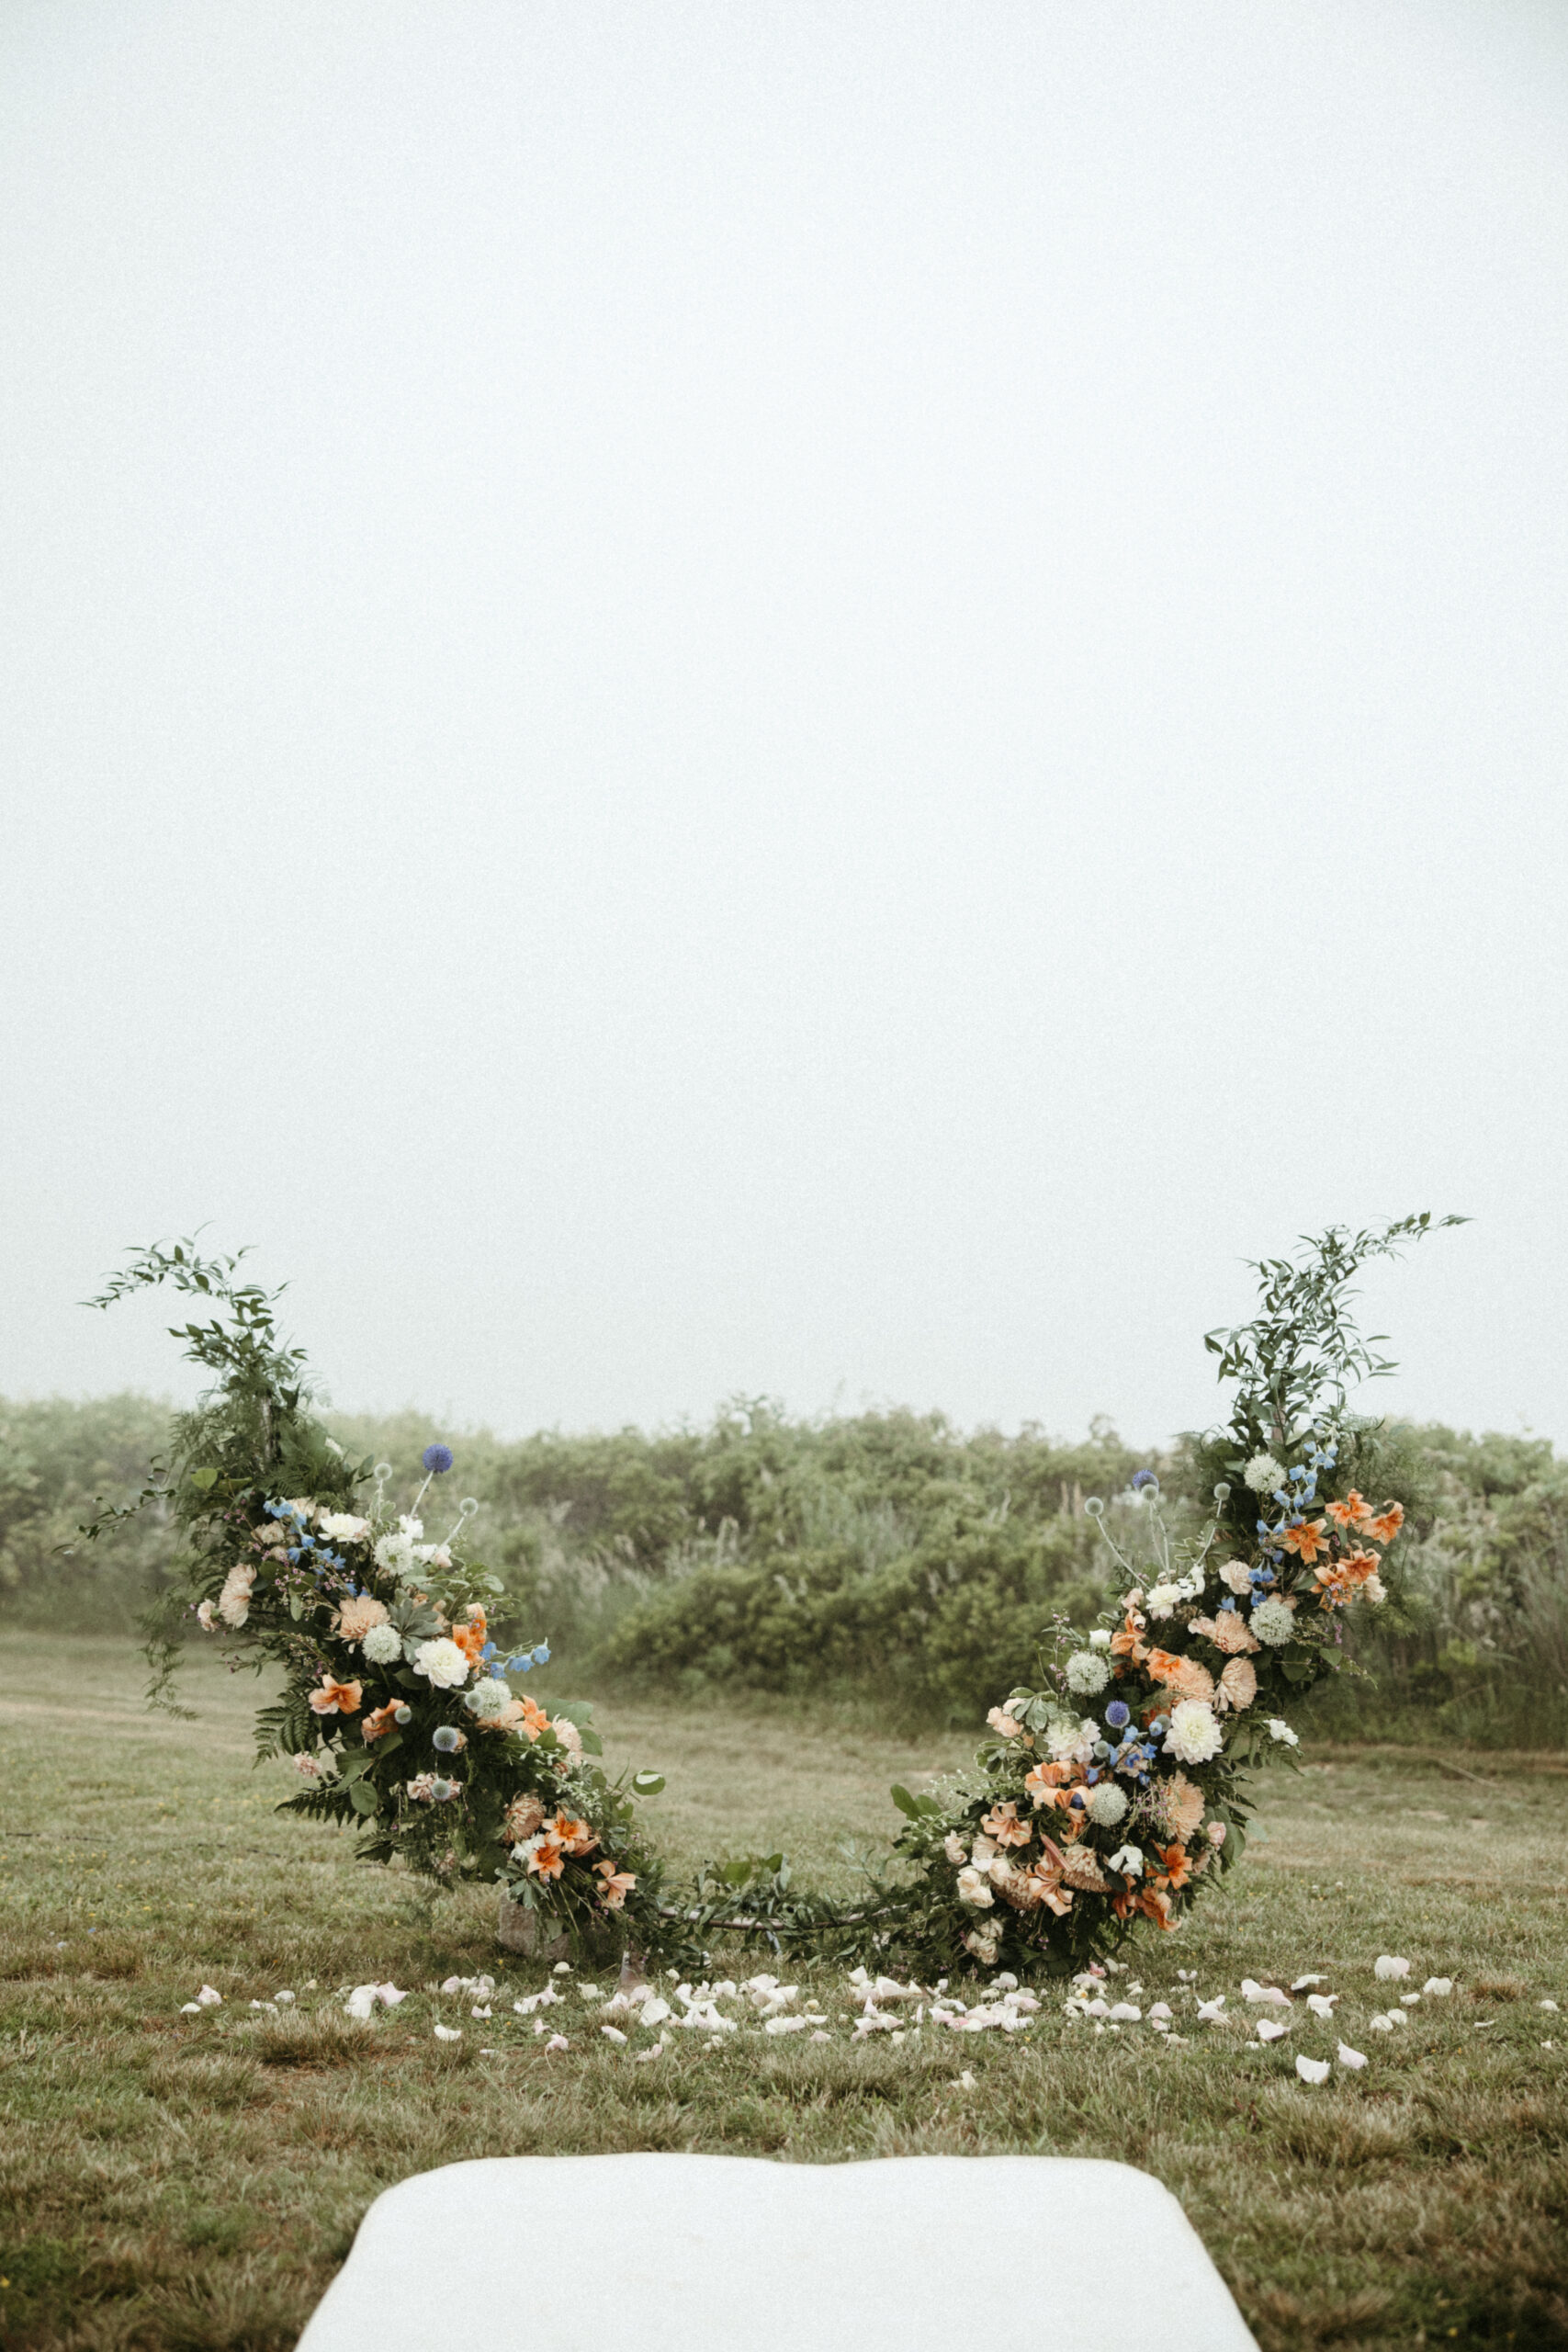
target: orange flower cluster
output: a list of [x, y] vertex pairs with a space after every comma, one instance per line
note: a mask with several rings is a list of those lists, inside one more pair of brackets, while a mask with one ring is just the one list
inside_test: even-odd
[[464, 1620], [452, 1625], [451, 1638], [473, 1668], [479, 1666], [488, 1635], [486, 1611], [480, 1604], [473, 1604], [466, 1612]]

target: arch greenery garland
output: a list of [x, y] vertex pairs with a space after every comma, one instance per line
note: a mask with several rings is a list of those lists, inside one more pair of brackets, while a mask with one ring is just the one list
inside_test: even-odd
[[1117, 1503], [1089, 1499], [1111, 1560], [1111, 1601], [1086, 1638], [1058, 1621], [1043, 1639], [1036, 1680], [993, 1706], [974, 1768], [941, 1794], [892, 1791], [906, 1818], [888, 1871], [867, 1863], [864, 1896], [845, 1904], [795, 1888], [783, 1856], [704, 1871], [676, 1900], [641, 1829], [637, 1804], [664, 1785], [651, 1771], [608, 1780], [586, 1705], [537, 1706], [516, 1683], [549, 1654], [542, 1641], [497, 1642], [502, 1582], [467, 1555], [472, 1498], [443, 1535], [423, 1521], [453, 1463], [444, 1445], [426, 1449], [424, 1487], [402, 1512], [387, 1499], [388, 1465], [351, 1462], [316, 1416], [302, 1351], [279, 1338], [274, 1294], [240, 1279], [240, 1257], [201, 1258], [189, 1241], [140, 1250], [93, 1306], [167, 1283], [208, 1310], [173, 1331], [214, 1380], [127, 1511], [105, 1511], [86, 1533], [159, 1498], [189, 1543], [186, 1569], [149, 1626], [161, 1701], [192, 1617], [256, 1668], [282, 1667], [283, 1697], [258, 1711], [258, 1753], [291, 1757], [303, 1784], [283, 1807], [355, 1830], [366, 1860], [394, 1860], [435, 1882], [494, 1881], [551, 1936], [694, 1958], [720, 1931], [943, 1969], [1079, 1970], [1145, 1921], [1167, 1929], [1244, 1851], [1252, 1772], [1298, 1745], [1287, 1711], [1329, 1672], [1359, 1671], [1342, 1655], [1344, 1614], [1383, 1599], [1381, 1567], [1404, 1517], [1400, 1502], [1375, 1495], [1380, 1424], [1348, 1410], [1350, 1386], [1393, 1368], [1354, 1328], [1351, 1283], [1361, 1266], [1463, 1218], [1422, 1213], [1374, 1229], [1306, 1237], [1302, 1256], [1257, 1262], [1261, 1305], [1252, 1322], [1205, 1339], [1235, 1396], [1228, 1423], [1195, 1449], [1212, 1507], [1196, 1534], [1173, 1541], [1152, 1472]]

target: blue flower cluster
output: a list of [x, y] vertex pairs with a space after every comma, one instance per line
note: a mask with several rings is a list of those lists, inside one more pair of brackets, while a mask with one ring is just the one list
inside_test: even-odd
[[1130, 1710], [1124, 1702], [1115, 1699], [1104, 1710], [1104, 1722], [1118, 1736], [1114, 1741], [1102, 1739], [1094, 1744], [1095, 1763], [1086, 1770], [1085, 1780], [1089, 1786], [1096, 1785], [1105, 1771], [1121, 1772], [1143, 1784], [1148, 1781], [1156, 1753], [1155, 1742], [1165, 1734], [1168, 1718], [1158, 1715], [1142, 1735], [1133, 1726]]
[[[506, 1672], [528, 1673], [536, 1664], [542, 1666], [549, 1663], [550, 1652], [547, 1643], [541, 1643], [529, 1651], [519, 1652], [506, 1660]], [[488, 1648], [484, 1655], [490, 1655]]]
[[[1312, 1446], [1307, 1452], [1304, 1461], [1287, 1470], [1283, 1483], [1273, 1490], [1271, 1499], [1280, 1507], [1281, 1517], [1272, 1525], [1262, 1516], [1257, 1521], [1257, 1532], [1267, 1547], [1276, 1539], [1287, 1529], [1303, 1523], [1308, 1511], [1315, 1506], [1317, 1498], [1317, 1475], [1320, 1470], [1333, 1470], [1337, 1459], [1337, 1444], [1332, 1443], [1325, 1447]], [[1275, 1544], [1269, 1551], [1269, 1557], [1277, 1563], [1284, 1556]]]
[[330, 1545], [321, 1543], [308, 1532], [303, 1515], [291, 1505], [268, 1501], [264, 1507], [266, 1514], [281, 1525], [294, 1530], [297, 1540], [286, 1545], [287, 1556], [291, 1565], [299, 1565], [302, 1560], [318, 1581], [324, 1569], [345, 1570], [347, 1564], [345, 1558], [333, 1550]]

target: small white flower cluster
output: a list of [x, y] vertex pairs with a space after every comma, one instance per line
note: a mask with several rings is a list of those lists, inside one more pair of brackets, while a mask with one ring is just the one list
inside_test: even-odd
[[479, 1679], [466, 1696], [465, 1704], [479, 1721], [491, 1721], [500, 1716], [512, 1702], [513, 1694], [506, 1681], [490, 1677]]
[[400, 1518], [398, 1532], [380, 1537], [375, 1547], [374, 1557], [378, 1566], [402, 1582], [412, 1581], [422, 1567], [450, 1568], [453, 1557], [446, 1544], [424, 1544], [418, 1540], [424, 1533], [422, 1521], [406, 1515]]
[[1262, 1642], [1273, 1646], [1281, 1646], [1293, 1637], [1295, 1631], [1295, 1614], [1284, 1600], [1270, 1596], [1258, 1602], [1250, 1612], [1250, 1630]]
[[1176, 1609], [1184, 1602], [1201, 1598], [1205, 1589], [1204, 1568], [1200, 1561], [1185, 1577], [1163, 1580], [1152, 1585], [1143, 1604], [1149, 1618], [1164, 1621], [1170, 1617]]

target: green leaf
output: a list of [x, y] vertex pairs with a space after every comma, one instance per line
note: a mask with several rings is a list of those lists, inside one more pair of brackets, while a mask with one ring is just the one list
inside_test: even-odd
[[[632, 1776], [632, 1788], [637, 1796], [651, 1796], [662, 1792], [666, 1784], [665, 1778], [662, 1774], [650, 1770], [640, 1770]], [[603, 1752], [602, 1747], [596, 1745], [596, 1752]]]
[[920, 1818], [921, 1808], [916, 1798], [901, 1784], [894, 1783], [890, 1789], [891, 1798], [899, 1810], [909, 1819], [914, 1820]]
[[216, 1484], [219, 1475], [215, 1468], [202, 1468], [192, 1471], [189, 1475], [189, 1483], [199, 1491], [207, 1492]]
[[355, 1812], [362, 1815], [372, 1815], [378, 1811], [378, 1802], [377, 1792], [362, 1781], [356, 1781], [349, 1789], [350, 1801]]
[[[580, 1743], [583, 1752], [601, 1757], [604, 1753], [603, 1741], [597, 1734], [590, 1728], [580, 1731]], [[663, 1782], [660, 1777], [660, 1784], [662, 1788]]]

